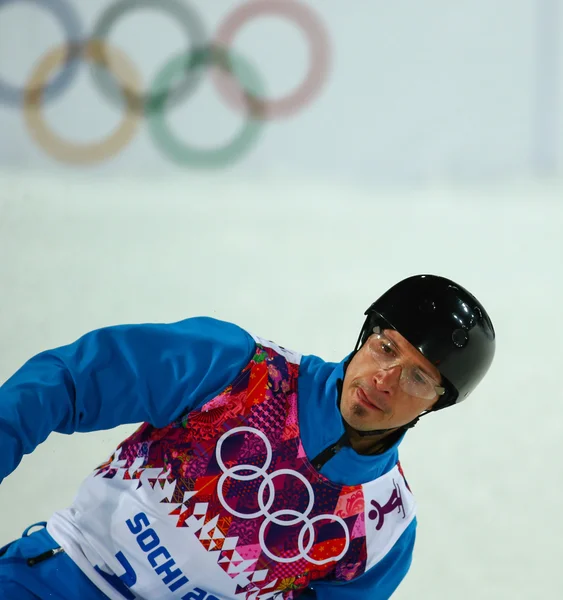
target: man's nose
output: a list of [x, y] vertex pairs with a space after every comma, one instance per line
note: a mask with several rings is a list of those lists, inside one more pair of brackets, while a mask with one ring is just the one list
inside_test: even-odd
[[402, 369], [400, 365], [395, 365], [387, 369], [379, 369], [374, 376], [374, 383], [378, 391], [390, 394], [391, 393], [396, 390], [400, 379]]

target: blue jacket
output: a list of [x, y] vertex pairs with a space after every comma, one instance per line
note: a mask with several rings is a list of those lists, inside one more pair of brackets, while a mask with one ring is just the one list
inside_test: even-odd
[[[24, 454], [29, 454], [53, 432], [65, 434], [106, 430], [120, 425], [147, 422], [156, 427], [163, 427], [186, 412], [199, 408], [225, 388], [254, 355], [255, 342], [248, 333], [236, 325], [205, 317], [197, 317], [170, 324], [119, 325], [92, 331], [71, 344], [40, 353], [23, 365], [0, 389], [0, 482], [17, 468]], [[330, 363], [310, 354], [302, 358], [299, 379], [299, 410], [302, 441], [308, 458], [312, 459], [341, 438], [344, 430], [337, 402], [337, 380], [343, 377], [344, 362]], [[348, 583], [340, 584], [316, 582], [305, 596], [320, 600], [368, 598], [372, 600], [385, 600], [391, 596], [410, 568], [417, 524], [415, 519], [384, 558], [361, 576]], [[398, 460], [398, 443], [383, 454], [372, 456], [359, 455], [350, 447], [344, 447], [322, 466], [321, 473], [336, 482], [348, 485], [360, 484], [379, 477], [393, 468]]]

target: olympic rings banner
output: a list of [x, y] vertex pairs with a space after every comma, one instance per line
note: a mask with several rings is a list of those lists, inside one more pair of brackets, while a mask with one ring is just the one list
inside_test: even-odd
[[[78, 8], [79, 0], [72, 0], [0, 0], [0, 20], [7, 6], [26, 2], [39, 11], [49, 11], [65, 32], [66, 42], [51, 48], [35, 62], [23, 87], [17, 87], [0, 78], [0, 104], [21, 113], [28, 134], [45, 154], [66, 164], [97, 164], [116, 156], [134, 140], [144, 121], [154, 145], [168, 160], [183, 166], [221, 168], [240, 159], [258, 142], [267, 122], [292, 117], [307, 108], [322, 92], [330, 73], [332, 56], [330, 35], [321, 15], [310, 6], [298, 0], [250, 0], [232, 3], [230, 11], [223, 15], [216, 30], [209, 32], [201, 10], [191, 0], [113, 0], [95, 16], [93, 27], [87, 32]], [[291, 93], [280, 97], [269, 97], [263, 74], [256, 67], [255, 57], [242, 55], [233, 49], [235, 40], [245, 26], [264, 17], [274, 17], [292, 24], [306, 38], [309, 54], [309, 64], [303, 80]], [[98, 99], [122, 109], [122, 116], [119, 125], [106, 137], [87, 143], [74, 142], [59, 135], [49, 123], [48, 108], [71, 88], [80, 68], [86, 65]], [[186, 48], [163, 63], [149, 86], [143, 87], [142, 67], [110, 38], [121, 23], [140, 9], [150, 9], [172, 17], [186, 37]], [[220, 147], [206, 148], [181, 140], [167, 121], [167, 110], [181, 106], [188, 112], [190, 101], [207, 72], [217, 95], [225, 106], [239, 116], [242, 122], [238, 131]]]

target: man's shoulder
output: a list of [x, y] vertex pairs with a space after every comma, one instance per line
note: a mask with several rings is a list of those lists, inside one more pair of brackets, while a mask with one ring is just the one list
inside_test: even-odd
[[315, 354], [307, 353], [276, 339], [260, 333], [234, 322], [225, 320], [210, 316], [195, 316], [185, 320], [191, 322], [191, 327], [199, 332], [208, 339], [215, 340], [223, 346], [233, 347], [242, 345], [246, 348], [255, 351], [257, 346], [269, 349], [282, 356], [290, 363], [300, 365], [302, 375], [308, 374], [317, 377], [330, 377], [336, 369], [342, 366], [342, 362], [335, 362], [327, 360]]
[[194, 334], [204, 338], [226, 342], [235, 342], [248, 341], [254, 339], [248, 330], [234, 322], [225, 320], [215, 317], [204, 315], [199, 316], [191, 316], [175, 323], [175, 325], [188, 329]]

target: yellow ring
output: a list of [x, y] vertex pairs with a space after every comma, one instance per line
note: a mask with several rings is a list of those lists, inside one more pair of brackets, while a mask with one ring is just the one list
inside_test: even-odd
[[[47, 53], [35, 67], [25, 88], [23, 109], [24, 119], [33, 138], [46, 152], [63, 162], [77, 164], [94, 163], [99, 162], [121, 151], [132, 139], [136, 132], [140, 118], [135, 101], [142, 88], [141, 78], [132, 62], [120, 51], [99, 40], [91, 40], [74, 52], [65, 45], [56, 48]], [[42, 110], [42, 98], [50, 76], [55, 69], [70, 59], [77, 60], [75, 53], [79, 53], [85, 60], [99, 64], [104, 67], [109, 68], [107, 57], [111, 56], [111, 67], [114, 75], [133, 92], [125, 95], [127, 109], [123, 120], [117, 129], [102, 141], [84, 144], [76, 144], [65, 140], [51, 130], [45, 121]]]

